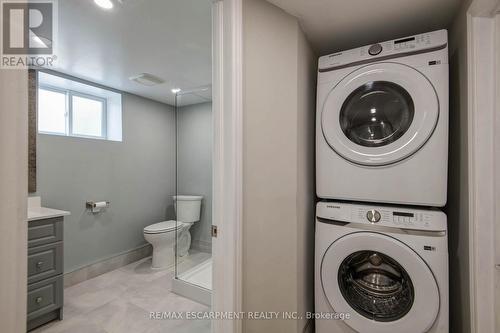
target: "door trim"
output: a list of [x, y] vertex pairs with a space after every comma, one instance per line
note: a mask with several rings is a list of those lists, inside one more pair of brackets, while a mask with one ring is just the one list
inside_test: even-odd
[[495, 161], [495, 151], [500, 143], [500, 139], [495, 132], [495, 122], [499, 122], [495, 107], [498, 86], [500, 78], [497, 73], [500, 69], [497, 59], [500, 53], [500, 45], [494, 41], [498, 39], [494, 16], [500, 5], [499, 0], [474, 0], [467, 12], [468, 102], [468, 140], [469, 150], [468, 154], [469, 174], [469, 237], [471, 332], [495, 332], [495, 303], [495, 276], [499, 274], [495, 269], [495, 223], [499, 225], [496, 203], [499, 199], [499, 175], [497, 170], [499, 161]]
[[[496, 319], [495, 328], [496, 332], [500, 331], [500, 217], [500, 208], [498, 204], [500, 201], [500, 177], [497, 172], [495, 176], [494, 203], [496, 202], [494, 215], [495, 217], [495, 228], [496, 230], [494, 243], [496, 244], [495, 255], [495, 273], [496, 277], [495, 282], [496, 289], [495, 294], [495, 304], [494, 315]], [[495, 34], [496, 46], [495, 57], [496, 65], [494, 71], [496, 74], [495, 82], [496, 88], [496, 101], [497, 109], [495, 113], [496, 117], [495, 122], [495, 127], [496, 129], [500, 128], [500, 119], [498, 106], [500, 105], [500, 73], [499, 75], [500, 67], [500, 0], [496, 10], [496, 21]], [[494, 170], [500, 170], [500, 132], [497, 130], [495, 134], [494, 143], [495, 149], [494, 154], [495, 162]]]
[[27, 280], [27, 208], [28, 186], [28, 71], [24, 69], [0, 69], [0, 154], [1, 158], [0, 177], [0, 265], [1, 269], [0, 278], [0, 294], [2, 298], [0, 305], [1, 331], [17, 333], [26, 332]]
[[[213, 174], [213, 220], [218, 229], [218, 234], [216, 238], [212, 238], [213, 260], [213, 283], [212, 310], [217, 313], [228, 312], [240, 313], [242, 309], [242, 184], [243, 175], [242, 168], [243, 151], [242, 120], [243, 101], [242, 97], [243, 87], [242, 39], [243, 33], [242, 0], [214, 0], [213, 5], [213, 123], [214, 127]], [[241, 320], [212, 320], [212, 332], [229, 333], [239, 333], [242, 329]]]

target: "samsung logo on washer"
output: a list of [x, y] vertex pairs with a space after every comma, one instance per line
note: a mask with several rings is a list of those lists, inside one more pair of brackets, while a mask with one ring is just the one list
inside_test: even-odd
[[338, 209], [342, 208], [339, 206], [329, 205], [325, 206], [328, 208]]

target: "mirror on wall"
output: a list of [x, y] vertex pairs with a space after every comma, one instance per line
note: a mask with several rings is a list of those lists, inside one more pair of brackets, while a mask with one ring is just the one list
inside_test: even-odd
[[32, 69], [28, 70], [28, 91], [29, 95], [28, 102], [28, 122], [29, 120], [28, 129], [28, 177], [28, 193], [35, 193], [37, 190], [37, 165], [36, 161], [37, 157], [37, 86], [37, 71]]

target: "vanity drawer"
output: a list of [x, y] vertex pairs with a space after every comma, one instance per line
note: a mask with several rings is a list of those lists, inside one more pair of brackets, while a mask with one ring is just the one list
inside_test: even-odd
[[63, 217], [62, 217], [33, 221], [28, 222], [28, 246], [29, 248], [46, 244], [53, 243], [63, 240]]
[[63, 243], [61, 242], [45, 245], [28, 249], [28, 283], [33, 283], [57, 275], [62, 274], [63, 268]]
[[56, 277], [32, 284], [28, 286], [28, 292], [27, 307], [28, 315], [27, 317], [28, 321], [55, 310], [63, 306], [63, 277], [61, 275]]

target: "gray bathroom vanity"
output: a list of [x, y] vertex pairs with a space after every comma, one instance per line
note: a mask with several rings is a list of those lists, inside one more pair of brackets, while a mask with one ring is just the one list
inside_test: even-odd
[[46, 208], [40, 206], [40, 200], [36, 198], [30, 198], [30, 202], [28, 210], [28, 288], [27, 311], [27, 327], [28, 331], [56, 319], [62, 319], [63, 311], [63, 230], [64, 216], [69, 215], [69, 212]]

